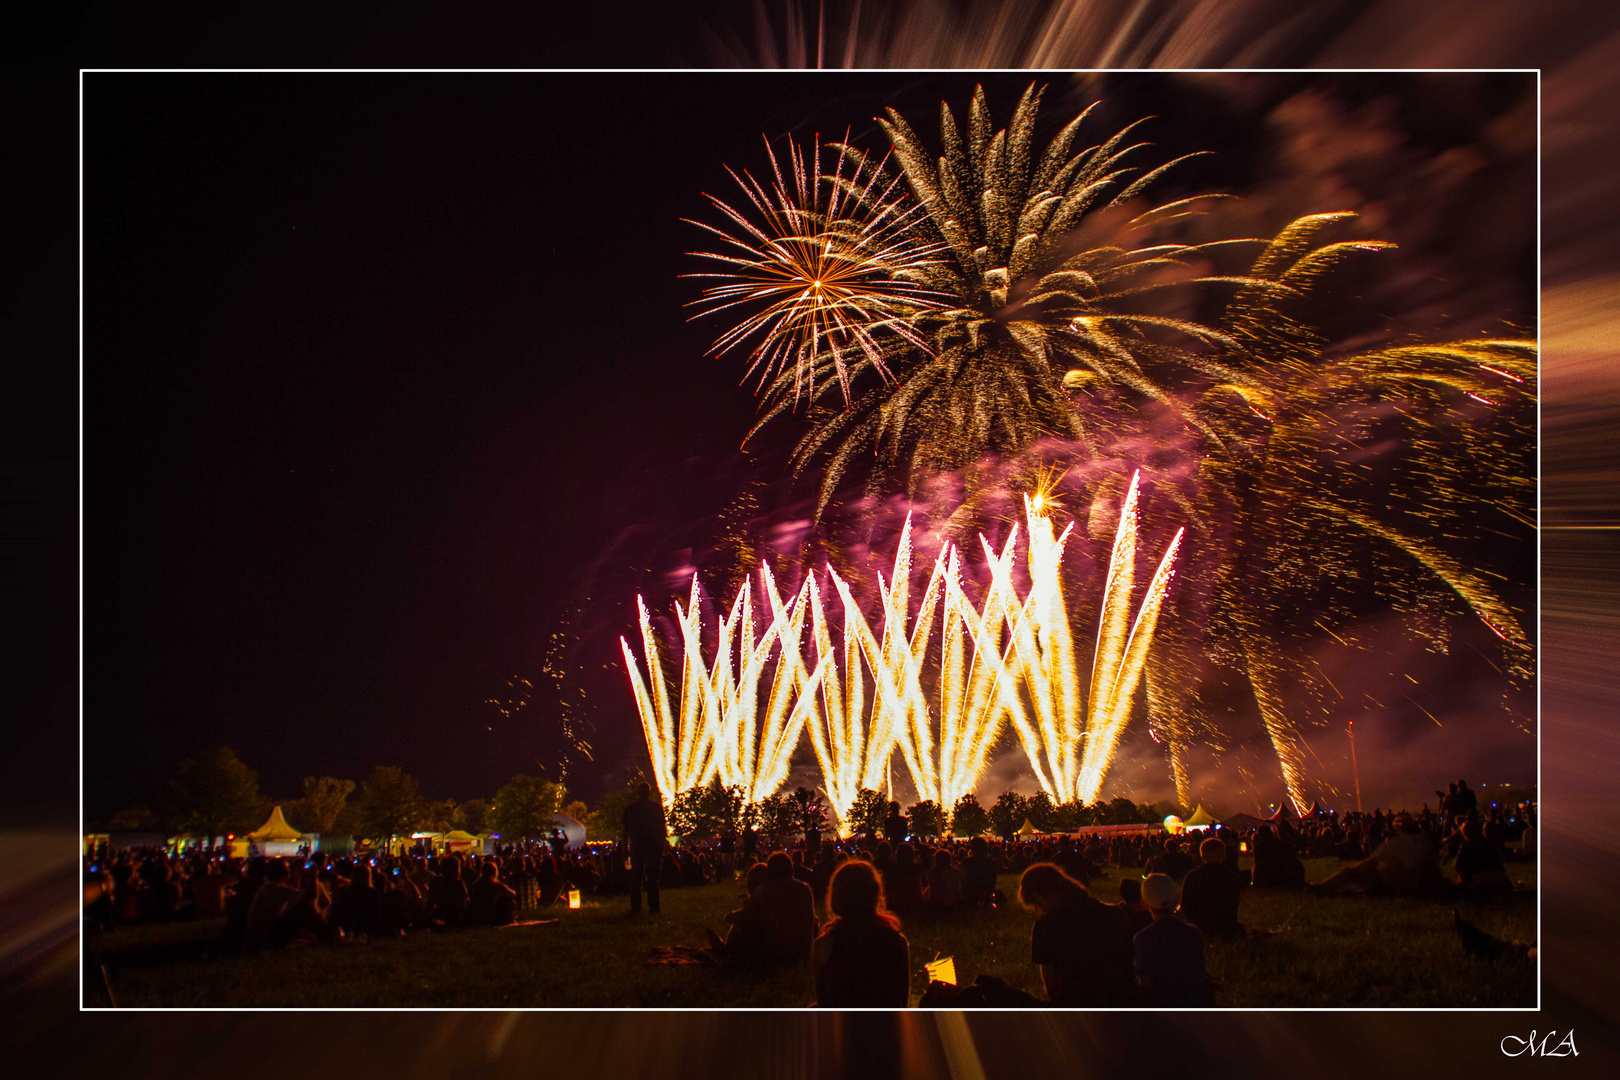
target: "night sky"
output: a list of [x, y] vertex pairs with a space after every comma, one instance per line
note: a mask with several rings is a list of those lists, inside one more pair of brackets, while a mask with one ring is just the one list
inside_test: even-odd
[[[631, 625], [631, 599], [715, 543], [714, 521], [742, 483], [759, 478], [785, 499], [779, 440], [739, 453], [754, 407], [738, 358], [705, 358], [713, 330], [687, 321], [701, 233], [680, 217], [711, 218], [701, 193], [734, 194], [722, 165], [762, 168], [761, 134], [843, 135], [875, 146], [870, 118], [887, 103], [927, 130], [942, 97], [963, 108], [975, 78], [943, 75], [87, 75], [84, 112], [85, 587], [85, 805], [91, 819], [154, 797], [181, 757], [222, 741], [258, 770], [267, 795], [289, 800], [304, 775], [362, 776], [377, 764], [401, 765], [434, 797], [485, 798], [514, 773], [544, 768], [544, 701], [513, 723], [485, 704], [513, 674], [534, 678], [561, 615], [575, 607], [587, 641], [568, 655], [589, 690], [597, 761], [570, 782], [587, 799], [639, 758], [639, 725], [610, 647]], [[1526, 76], [1454, 82], [1246, 76], [1235, 82], [1132, 74], [1088, 81], [1048, 76], [1047, 120], [1105, 95], [1098, 132], [1151, 112], [1159, 160], [1200, 148], [1220, 151], [1159, 191], [1240, 190], [1279, 226], [1288, 214], [1266, 177], [1309, 173], [1260, 121], [1314, 94], [1337, 104], [1325, 131], [1345, 117], [1394, 139], [1388, 176], [1352, 162], [1322, 175], [1355, 180], [1366, 201], [1426, 199], [1424, 221], [1379, 226], [1403, 244], [1400, 292], [1370, 298], [1380, 312], [1415, 329], [1459, 335], [1533, 317], [1534, 192], [1515, 133], [1534, 83]], [[982, 76], [1001, 123], [1029, 75]], [[1493, 214], [1494, 232], [1464, 227], [1463, 214]], [[1307, 200], [1340, 196], [1319, 177]]]

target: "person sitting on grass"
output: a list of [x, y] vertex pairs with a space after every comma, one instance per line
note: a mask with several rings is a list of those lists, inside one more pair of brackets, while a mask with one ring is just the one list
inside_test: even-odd
[[565, 880], [558, 866], [555, 857], [545, 853], [536, 860], [535, 880], [537, 902], [542, 908], [554, 904], [565, 886]]
[[810, 884], [818, 905], [824, 901], [830, 885], [831, 878], [838, 864], [839, 859], [845, 857], [844, 853], [829, 845], [821, 848], [817, 855]]
[[1241, 849], [1241, 841], [1236, 831], [1224, 825], [1216, 827], [1213, 835], [1223, 842], [1225, 849], [1225, 861], [1233, 873], [1237, 875], [1242, 886], [1246, 887], [1252, 883], [1252, 873], [1240, 865], [1239, 853]]
[[438, 872], [429, 885], [428, 896], [433, 915], [447, 926], [458, 926], [464, 921], [468, 899], [468, 890], [460, 879], [458, 867], [453, 856], [445, 855], [438, 861]]
[[1133, 935], [1152, 922], [1151, 914], [1143, 904], [1141, 883], [1139, 879], [1126, 877], [1120, 880], [1118, 887], [1120, 901], [1116, 906], [1124, 915], [1129, 933]]
[[927, 900], [929, 907], [936, 911], [952, 910], [963, 904], [963, 873], [952, 864], [952, 855], [948, 848], [942, 846], [934, 852], [933, 866], [929, 872], [927, 880]]
[[[893, 844], [887, 840], [880, 840], [877, 844], [874, 852], [867, 858], [882, 877], [888, 874], [893, 863]], [[863, 857], [866, 857], [866, 853], [862, 852]]]
[[744, 879], [745, 889], [744, 903], [724, 916], [723, 921], [729, 927], [724, 938], [711, 929], [705, 928], [711, 957], [733, 966], [750, 967], [763, 965], [766, 952], [765, 931], [756, 909], [750, 906], [753, 895], [766, 880], [767, 868], [765, 863], [755, 863], [747, 869]]
[[1147, 873], [1162, 873], [1179, 882], [1196, 865], [1196, 861], [1182, 850], [1181, 843], [1174, 839], [1167, 839], [1164, 843], [1164, 853], [1149, 860], [1146, 866]]
[[163, 922], [173, 921], [177, 917], [182, 895], [179, 884], [175, 880], [176, 874], [167, 860], [149, 860], [144, 869], [148, 868], [145, 875], [147, 887], [143, 894], [146, 918], [152, 921]]
[[468, 921], [471, 925], [482, 926], [506, 925], [515, 921], [517, 902], [516, 893], [499, 880], [498, 864], [492, 860], [484, 863], [480, 872], [480, 879], [471, 890], [468, 906]]
[[690, 850], [682, 849], [675, 853], [680, 872], [680, 884], [686, 886], [700, 886], [709, 884], [710, 880], [703, 867]]
[[566, 875], [571, 885], [580, 890], [583, 895], [595, 895], [601, 883], [601, 878], [591, 861], [577, 861], [571, 864], [571, 872]]
[[1199, 849], [1202, 864], [1188, 873], [1182, 888], [1181, 914], [1190, 923], [1198, 927], [1207, 938], [1240, 939], [1244, 936], [1243, 928], [1237, 919], [1243, 882], [1227, 858], [1226, 845], [1220, 839], [1211, 838], [1203, 841]]
[[1039, 913], [1031, 933], [1031, 962], [1039, 966], [1048, 1000], [1053, 1005], [1089, 1007], [1132, 1004], [1131, 945], [1122, 914], [1092, 897], [1085, 887], [1051, 863], [1038, 863], [1027, 868], [1020, 880], [1018, 896], [1023, 905]]
[[380, 892], [374, 885], [372, 867], [362, 863], [354, 871], [347, 886], [339, 891], [335, 903], [337, 924], [347, 935], [373, 937], [382, 934], [382, 904]]
[[300, 891], [286, 884], [287, 868], [281, 859], [270, 859], [264, 867], [264, 883], [254, 895], [246, 917], [246, 944], [251, 947], [285, 943], [286, 938], [281, 934], [282, 918], [300, 895]]
[[809, 956], [816, 931], [813, 893], [810, 887], [794, 877], [792, 860], [785, 852], [775, 852], [765, 862], [764, 878], [745, 903], [745, 916], [757, 921], [764, 931], [762, 960], [769, 964], [798, 964]]
[[1298, 889], [1305, 886], [1305, 874], [1303, 863], [1279, 838], [1269, 826], [1263, 826], [1255, 832], [1253, 842], [1254, 865], [1252, 871], [1252, 881], [1257, 888]]
[[972, 905], [993, 905], [1000, 901], [996, 885], [998, 869], [994, 859], [989, 855], [988, 844], [982, 836], [975, 836], [969, 842], [969, 855], [963, 864], [965, 901]]
[[1311, 893], [1332, 894], [1359, 891], [1372, 895], [1389, 895], [1415, 897], [1431, 897], [1445, 892], [1446, 885], [1440, 873], [1438, 847], [1413, 819], [1403, 816], [1396, 822], [1395, 832], [1366, 859], [1348, 866], [1325, 880], [1306, 886]]
[[1134, 935], [1133, 971], [1150, 1007], [1198, 1007], [1213, 1004], [1205, 963], [1203, 932], [1176, 915], [1178, 890], [1173, 879], [1163, 874], [1150, 874], [1141, 884], [1142, 899], [1151, 913], [1152, 923]]
[[226, 865], [217, 860], [208, 863], [202, 872], [192, 878], [190, 883], [194, 910], [199, 920], [212, 919], [224, 915], [226, 890], [237, 883], [237, 875]]
[[1456, 855], [1455, 868], [1458, 886], [1485, 891], [1511, 889], [1511, 883], [1505, 871], [1505, 866], [1498, 848], [1484, 837], [1480, 822], [1476, 820], [1465, 820], [1461, 828], [1462, 840]]
[[658, 883], [661, 888], [675, 888], [683, 885], [683, 879], [679, 863], [673, 850], [665, 850], [659, 863], [658, 870]]
[[1100, 871], [1080, 849], [1074, 847], [1070, 837], [1066, 834], [1060, 838], [1058, 849], [1052, 859], [1068, 876], [1083, 884], [1100, 875]]
[[425, 908], [418, 888], [403, 867], [396, 865], [389, 870], [388, 874], [380, 876], [382, 935], [392, 937], [400, 936], [423, 921]]
[[911, 915], [922, 907], [925, 878], [922, 868], [918, 866], [914, 847], [908, 842], [901, 841], [896, 847], [893, 862], [882, 872], [886, 901], [892, 911], [901, 916]]
[[821, 1008], [906, 1008], [909, 1004], [909, 944], [900, 930], [900, 923], [885, 907], [881, 878], [872, 864], [864, 861], [849, 861], [840, 866], [832, 878], [828, 900], [830, 921], [815, 940], [812, 951], [812, 969], [816, 998], [814, 1005]]

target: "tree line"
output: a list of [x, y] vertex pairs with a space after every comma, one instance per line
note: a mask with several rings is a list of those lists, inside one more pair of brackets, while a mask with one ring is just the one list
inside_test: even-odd
[[[419, 832], [461, 830], [476, 834], [495, 833], [506, 839], [538, 839], [551, 835], [553, 813], [563, 812], [584, 822], [592, 839], [618, 839], [626, 806], [641, 775], [606, 793], [593, 809], [568, 797], [564, 785], [539, 776], [516, 775], [488, 799], [455, 800], [425, 798], [416, 779], [395, 766], [377, 766], [361, 781], [325, 776], [304, 777], [301, 793], [290, 799], [270, 799], [261, 792], [257, 775], [230, 747], [219, 746], [181, 762], [173, 778], [152, 802], [118, 812], [104, 823], [110, 830], [153, 831], [209, 837], [246, 833], [262, 824], [277, 804], [291, 826], [307, 833], [349, 835], [379, 841]], [[1089, 806], [1077, 802], [1056, 803], [1043, 791], [1030, 796], [1007, 790], [986, 809], [974, 794], [965, 795], [948, 809], [928, 799], [911, 805], [904, 815], [907, 834], [925, 837], [1015, 834], [1027, 822], [1042, 832], [1070, 831], [1093, 825], [1158, 822], [1177, 809], [1172, 803], [1140, 804], [1123, 797]], [[825, 828], [829, 817], [820, 793], [803, 787], [745, 804], [741, 788], [713, 784], [678, 793], [668, 813], [671, 832], [694, 842], [749, 829], [779, 840]], [[890, 798], [878, 791], [862, 789], [851, 806], [846, 831], [862, 835], [883, 835], [890, 815]]]
[[[1088, 806], [1080, 802], [1056, 803], [1043, 791], [1030, 796], [1006, 790], [987, 810], [973, 792], [965, 795], [948, 809], [929, 799], [912, 804], [902, 815], [906, 834], [928, 838], [946, 836], [969, 837], [991, 833], [1009, 838], [1027, 823], [1041, 832], [1065, 832], [1097, 825], [1157, 823], [1178, 809], [1172, 803], [1140, 804], [1124, 797]], [[670, 830], [682, 838], [701, 840], [751, 828], [768, 837], [779, 839], [824, 828], [828, 817], [819, 793], [800, 787], [747, 805], [740, 787], [725, 787], [716, 782], [679, 793], [670, 807]], [[860, 789], [850, 809], [846, 833], [876, 836], [886, 833], [892, 800], [880, 791]], [[611, 835], [617, 834], [616, 820]]]
[[461, 801], [424, 797], [417, 779], [395, 766], [377, 766], [362, 781], [326, 776], [304, 777], [301, 793], [291, 798], [270, 798], [261, 792], [257, 774], [230, 747], [218, 746], [181, 762], [169, 783], [150, 802], [116, 812], [104, 823], [109, 830], [152, 831], [208, 837], [245, 833], [263, 824], [275, 805], [280, 805], [289, 824], [302, 832], [353, 836], [379, 841], [420, 832], [442, 832], [458, 829], [477, 834], [491, 832], [519, 840], [550, 836], [553, 814], [559, 811], [583, 818], [588, 812], [582, 801], [567, 802], [565, 786], [540, 776], [516, 775], [489, 798]]

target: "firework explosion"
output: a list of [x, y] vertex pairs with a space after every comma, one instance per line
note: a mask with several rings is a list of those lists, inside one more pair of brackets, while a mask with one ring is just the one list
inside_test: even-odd
[[990, 580], [977, 606], [963, 589], [960, 554], [946, 543], [913, 607], [911, 521], [901, 531], [889, 580], [877, 578], [882, 629], [875, 632], [847, 582], [829, 566], [824, 576], [842, 604], [839, 647], [814, 574], [785, 602], [767, 566], [759, 572], [770, 615], [760, 633], [754, 618], [752, 582], [745, 582], [714, 634], [714, 649], [705, 661], [696, 576], [687, 605], [674, 607], [683, 655], [679, 709], [671, 707], [658, 640], [644, 602], [638, 600], [647, 679], [628, 639], [621, 644], [658, 784], [666, 806], [682, 791], [714, 781], [740, 788], [745, 802], [758, 802], [782, 788], [800, 735], [807, 728], [829, 803], [843, 822], [860, 788], [881, 789], [892, 755], [899, 752], [919, 798], [947, 806], [973, 791], [999, 735], [1010, 721], [1042, 787], [1056, 802], [1096, 802], [1130, 712], [1183, 535], [1179, 531], [1166, 550], [1132, 619], [1138, 528], [1139, 477], [1132, 478], [1113, 541], [1088, 680], [1083, 679], [1061, 581], [1064, 549], [1074, 524], [1055, 534], [1050, 501], [1038, 495], [1025, 503], [1027, 589], [1020, 599], [1012, 574], [1019, 529], [1014, 528], [998, 554], [982, 536]]
[[[1185, 365], [1239, 384], [1247, 380], [1205, 356], [1146, 335], [1237, 347], [1234, 340], [1201, 323], [1139, 309], [1166, 287], [1210, 283], [1289, 293], [1289, 285], [1254, 277], [1200, 275], [1192, 265], [1211, 246], [1141, 242], [1168, 223], [1204, 213], [1219, 195], [1198, 196], [1139, 211], [1133, 205], [1149, 186], [1186, 157], [1144, 172], [1126, 161], [1149, 144], [1129, 142], [1134, 124], [1089, 149], [1073, 149], [1089, 109], [1064, 127], [1043, 150], [1033, 142], [1041, 95], [1033, 86], [1023, 94], [1008, 129], [993, 132], [982, 89], [973, 99], [964, 136], [948, 107], [941, 112], [942, 155], [936, 164], [913, 129], [893, 109], [880, 125], [890, 137], [906, 186], [884, 186], [885, 203], [871, 214], [909, 226], [918, 247], [939, 255], [907, 267], [907, 278], [925, 287], [932, 302], [912, 311], [909, 334], [892, 322], [883, 323], [896, 347], [879, 362], [862, 355], [845, 370], [843, 357], [829, 353], [806, 360], [812, 373], [838, 371], [844, 397], [811, 412], [811, 426], [794, 451], [794, 470], [823, 466], [818, 508], [826, 508], [853, 462], [871, 456], [870, 488], [896, 480], [910, 491], [931, 474], [970, 467], [989, 454], [1010, 452], [1055, 433], [1095, 453], [1118, 423], [1074, 407], [1075, 393], [1138, 395], [1176, 407], [1176, 401], [1147, 365]], [[803, 378], [795, 371], [777, 376], [765, 389], [761, 425], [800, 406]], [[1076, 249], [1077, 230], [1099, 220], [1125, 232], [1126, 241]], [[869, 371], [877, 377], [852, 399], [850, 384]]]
[[[847, 398], [851, 368], [858, 362], [886, 374], [884, 359], [895, 337], [902, 347], [928, 348], [913, 321], [923, 311], [940, 306], [938, 297], [918, 281], [932, 266], [941, 246], [919, 239], [911, 219], [916, 214], [894, 197], [898, 179], [860, 152], [843, 145], [824, 147], [817, 139], [807, 155], [790, 140], [786, 174], [766, 141], [771, 170], [768, 184], [728, 169], [760, 221], [712, 196], [708, 199], [731, 223], [730, 231], [692, 221], [724, 242], [723, 251], [692, 253], [721, 264], [721, 269], [686, 276], [714, 281], [697, 302], [711, 314], [746, 306], [753, 311], [720, 335], [710, 352], [719, 356], [757, 337], [749, 370], [765, 383], [782, 374], [795, 393], [815, 394], [817, 373], [830, 366]], [[832, 172], [821, 170], [823, 155], [832, 157]]]
[[[1534, 342], [1509, 338], [1411, 345], [1341, 356], [1301, 316], [1302, 306], [1346, 259], [1394, 246], [1369, 238], [1319, 242], [1355, 214], [1308, 214], [1271, 238], [1176, 244], [1163, 231], [1213, 206], [1208, 195], [1140, 209], [1149, 187], [1181, 158], [1145, 172], [1126, 163], [1132, 125], [1084, 151], [1072, 152], [1084, 112], [1039, 151], [1032, 140], [1041, 94], [1031, 85], [1004, 130], [995, 130], [982, 91], [974, 93], [964, 130], [943, 106], [937, 159], [896, 111], [882, 121], [903, 186], [858, 151], [839, 147], [836, 172], [815, 180], [795, 148], [789, 185], [773, 162], [774, 188], [742, 181], [764, 224], [721, 206], [745, 235], [726, 239], [754, 254], [741, 262], [719, 306], [765, 305], [720, 340], [724, 348], [756, 333], [755, 367], [767, 381], [759, 424], [784, 418], [805, 404], [806, 429], [791, 458], [796, 473], [820, 466], [819, 515], [855, 466], [866, 461], [868, 492], [907, 491], [946, 473], [963, 478], [962, 496], [945, 529], [953, 537], [986, 520], [992, 468], [1014, 462], [1013, 486], [1028, 490], [1042, 454], [1065, 467], [1112, 460], [1076, 485], [1094, 501], [1118, 494], [1119, 465], [1163, 473], [1155, 457], [1171, 446], [1187, 463], [1139, 509], [1158, 524], [1172, 512], [1190, 529], [1199, 563], [1168, 608], [1173, 628], [1158, 649], [1119, 653], [1120, 675], [1145, 679], [1152, 729], [1167, 733], [1179, 797], [1191, 805], [1187, 749], [1221, 739], [1197, 698], [1212, 666], [1239, 672], [1250, 688], [1295, 803], [1309, 804], [1299, 722], [1318, 708], [1286, 638], [1313, 635], [1352, 615], [1354, 589], [1369, 584], [1438, 649], [1457, 600], [1501, 640], [1509, 677], [1528, 674], [1531, 645], [1510, 608], [1447, 545], [1485, 510], [1500, 511], [1504, 525], [1533, 528], [1524, 449], [1536, 375]], [[1031, 705], [1023, 738], [1044, 787], [1096, 791], [1109, 737], [1128, 717], [1130, 695], [1110, 696], [1097, 653], [1084, 707], [1075, 699], [1072, 648], [1056, 615], [1001, 613]], [[803, 287], [813, 268], [802, 254], [847, 246], [861, 222], [879, 223], [872, 245], [918, 257], [861, 262], [857, 303], [826, 304]], [[880, 710], [922, 791], [942, 790], [918, 712]], [[1212, 284], [1232, 293], [1217, 319], [1198, 321], [1143, 310], [1148, 296]], [[872, 646], [901, 700], [916, 665], [887, 624]], [[1261, 249], [1245, 268], [1214, 274], [1204, 267], [1250, 245]], [[1129, 641], [1126, 616], [1105, 598], [1105, 639]], [[1368, 446], [1398, 447], [1381, 459]], [[870, 774], [870, 753], [854, 772]]]

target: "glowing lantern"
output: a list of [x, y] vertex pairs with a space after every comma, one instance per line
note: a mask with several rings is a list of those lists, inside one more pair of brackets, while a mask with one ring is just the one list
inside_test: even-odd
[[1184, 824], [1181, 818], [1175, 815], [1170, 815], [1165, 818], [1163, 822], [1164, 829], [1173, 835], [1180, 834], [1184, 828]]
[[569, 888], [567, 896], [569, 910], [576, 910], [580, 908], [581, 904], [581, 894], [577, 888]]
[[1247, 853], [1249, 848], [1247, 841], [1240, 841], [1240, 853]]
[[957, 985], [957, 977], [953, 957], [946, 957], [926, 964], [925, 969], [931, 981], [952, 985]]

